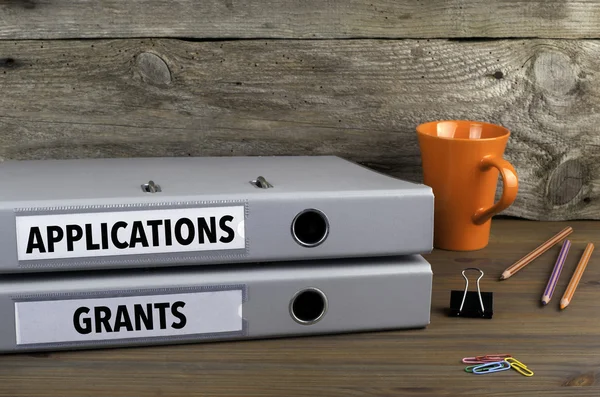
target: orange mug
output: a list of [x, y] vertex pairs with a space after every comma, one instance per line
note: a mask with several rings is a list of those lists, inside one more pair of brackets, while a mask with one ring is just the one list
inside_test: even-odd
[[[434, 247], [447, 250], [460, 251], [470, 251], [484, 248], [489, 241], [491, 218], [511, 205], [516, 198], [518, 190], [518, 179], [515, 170], [511, 164], [502, 158], [510, 134], [509, 130], [501, 126], [482, 122], [463, 120], [432, 121], [416, 126], [421, 155], [424, 184], [432, 188], [434, 196]], [[499, 172], [501, 174], [503, 185], [501, 198], [494, 204]]]

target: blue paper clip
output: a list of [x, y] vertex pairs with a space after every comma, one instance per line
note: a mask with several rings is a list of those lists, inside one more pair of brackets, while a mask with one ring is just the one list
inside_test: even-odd
[[466, 372], [471, 372], [475, 374], [485, 374], [503, 371], [510, 369], [511, 367], [510, 363], [504, 361], [498, 361], [484, 364], [473, 367], [470, 371]]

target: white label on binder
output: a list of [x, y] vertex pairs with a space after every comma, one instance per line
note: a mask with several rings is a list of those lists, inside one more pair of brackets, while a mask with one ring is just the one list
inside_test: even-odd
[[95, 341], [136, 338], [169, 337], [243, 331], [242, 312], [243, 295], [241, 290], [232, 290], [197, 292], [176, 294], [78, 299], [15, 302], [16, 340], [18, 345], [46, 343], [63, 343], [83, 341]]
[[19, 261], [143, 254], [171, 253], [237, 249], [245, 249], [244, 226], [244, 206], [215, 207], [86, 213], [68, 214], [16, 216], [16, 226], [18, 257]]

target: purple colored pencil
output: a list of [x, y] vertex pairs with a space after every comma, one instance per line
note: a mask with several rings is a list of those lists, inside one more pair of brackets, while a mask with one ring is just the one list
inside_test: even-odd
[[566, 240], [563, 244], [556, 262], [543, 295], [542, 298], [542, 304], [547, 305], [551, 299], [553, 294], [562, 270], [571, 244], [570, 240]]

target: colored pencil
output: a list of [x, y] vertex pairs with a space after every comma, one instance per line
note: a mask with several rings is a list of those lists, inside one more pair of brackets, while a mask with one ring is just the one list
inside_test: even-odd
[[534, 250], [516, 262], [505, 270], [500, 277], [500, 280], [505, 280], [512, 276], [556, 244], [574, 231], [571, 227], [567, 227], [557, 234], [542, 244]]
[[560, 310], [565, 309], [570, 303], [573, 297], [575, 291], [586, 268], [592, 253], [594, 249], [594, 245], [592, 243], [588, 243], [584, 252], [581, 258], [560, 302]]
[[542, 304], [547, 305], [550, 301], [552, 297], [559, 278], [565, 262], [571, 244], [570, 240], [566, 240], [563, 244], [554, 267], [547, 284], [546, 288], [542, 297]]

